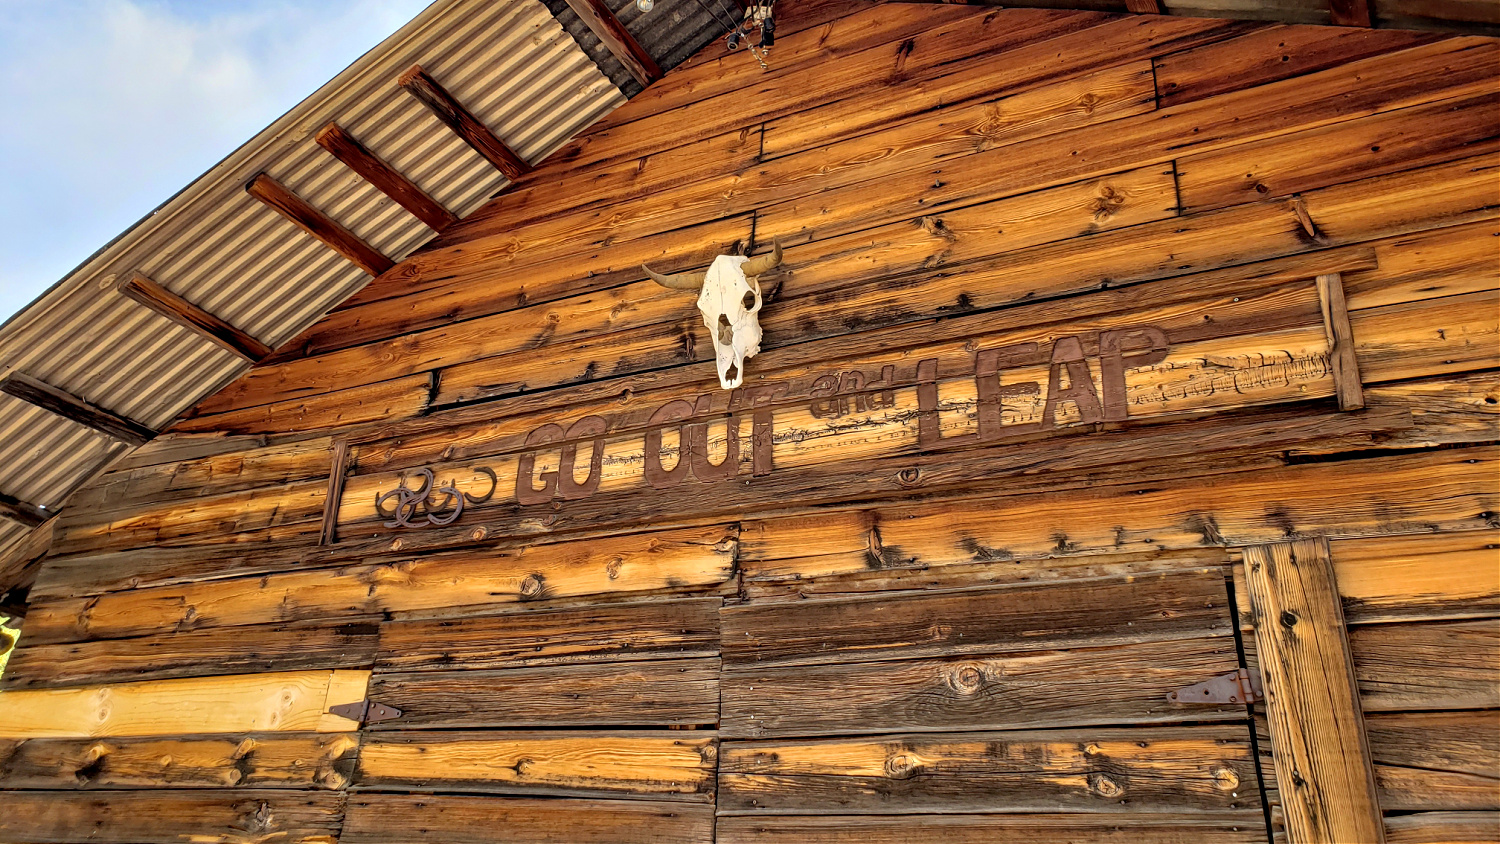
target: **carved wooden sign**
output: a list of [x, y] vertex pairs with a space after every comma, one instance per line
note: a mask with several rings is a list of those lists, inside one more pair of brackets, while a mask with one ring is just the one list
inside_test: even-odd
[[[506, 530], [551, 530], [578, 520], [635, 519], [733, 509], [749, 497], [795, 484], [799, 495], [840, 466], [953, 450], [958, 461], [971, 449], [1062, 435], [1083, 434], [1117, 424], [1331, 396], [1335, 388], [1317, 292], [1311, 279], [1271, 278], [1234, 292], [1185, 290], [1132, 312], [1076, 309], [1077, 317], [1026, 327], [1027, 306], [1000, 314], [967, 316], [943, 323], [947, 336], [913, 333], [913, 342], [824, 363], [771, 367], [781, 349], [766, 355], [768, 365], [736, 390], [723, 391], [710, 379], [691, 392], [586, 404], [538, 417], [508, 417], [487, 427], [496, 432], [454, 431], [455, 441], [492, 437], [483, 457], [462, 462], [425, 461], [353, 474], [344, 492], [338, 520], [344, 535], [369, 537], [389, 530], [460, 522]], [[379, 454], [380, 442], [360, 447]]]

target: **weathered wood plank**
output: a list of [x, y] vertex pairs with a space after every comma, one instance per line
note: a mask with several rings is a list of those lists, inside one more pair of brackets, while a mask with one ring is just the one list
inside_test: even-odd
[[198, 737], [0, 740], [0, 786], [6, 789], [267, 788], [310, 788], [343, 789], [349, 784], [358, 752], [359, 740], [348, 734], [291, 734], [257, 733], [246, 735]]
[[377, 156], [363, 144], [336, 123], [329, 123], [315, 135], [316, 142], [331, 154], [383, 193], [435, 231], [442, 231], [457, 221], [457, 216], [445, 208], [403, 174]]
[[516, 612], [466, 618], [391, 622], [381, 627], [377, 672], [445, 671], [459, 665], [468, 670], [674, 658], [708, 657], [718, 654], [720, 597], [615, 605], [597, 605], [579, 609]]
[[1389, 448], [1417, 448], [1493, 442], [1500, 427], [1500, 373], [1489, 371], [1378, 385], [1365, 391], [1371, 410], [1408, 409], [1412, 414], [1413, 426], [1407, 430], [1377, 435], [1380, 445]]
[[432, 391], [433, 378], [425, 372], [356, 385], [330, 393], [306, 392], [305, 397], [294, 397], [255, 406], [228, 410], [218, 413], [208, 411], [201, 405], [191, 414], [173, 424], [169, 430], [174, 433], [273, 434], [306, 432], [415, 417], [428, 405]]
[[226, 674], [341, 668], [369, 668], [374, 661], [378, 631], [377, 625], [350, 623], [324, 626], [260, 626], [223, 630], [168, 632], [132, 639], [116, 639], [56, 645], [33, 644], [27, 639], [13, 654], [3, 676], [4, 689], [37, 689]]
[[1389, 711], [1479, 709], [1500, 709], [1500, 678], [1493, 669], [1500, 659], [1500, 624], [1493, 620], [1356, 626], [1349, 633], [1363, 709], [1368, 712]]
[[369, 671], [306, 671], [153, 681], [78, 688], [3, 692], [5, 706], [0, 709], [0, 738], [65, 738], [111, 736], [147, 736], [268, 731], [281, 732], [346, 732], [359, 728], [354, 721], [327, 713], [327, 707], [363, 700]]
[[941, 841], [947, 844], [991, 844], [998, 841], [1065, 841], [1086, 844], [1263, 844], [1267, 837], [1260, 811], [1227, 813], [1043, 814], [853, 816], [849, 815], [785, 816], [756, 815], [719, 817], [716, 840], [724, 844], [907, 844], [914, 841]]
[[1500, 713], [1493, 711], [1449, 713], [1443, 712], [1370, 715], [1365, 722], [1383, 810], [1387, 812], [1449, 810], [1500, 810]]
[[1368, 747], [1332, 559], [1325, 540], [1302, 540], [1246, 548], [1246, 573], [1256, 631], [1256, 642], [1262, 676], [1267, 692], [1274, 762], [1289, 833], [1293, 840], [1311, 842], [1382, 841], [1384, 832]]
[[1370, 245], [1374, 248], [1378, 267], [1371, 269], [1344, 271], [1344, 277], [1348, 306], [1355, 311], [1385, 306], [1490, 290], [1495, 287], [1493, 260], [1494, 246], [1500, 236], [1500, 221], [1489, 219], [1463, 225], [1446, 227], [1378, 241]]
[[297, 792], [249, 789], [235, 792], [171, 790], [76, 793], [42, 791], [5, 793], [5, 811], [0, 813], [0, 838], [28, 844], [82, 844], [104, 840], [116, 844], [245, 844], [274, 841], [278, 844], [330, 844], [338, 840], [345, 795], [332, 792]]
[[393, 267], [393, 261], [323, 212], [314, 207], [276, 179], [263, 172], [256, 175], [245, 187], [246, 192], [349, 261], [371, 276], [377, 276]]
[[1411, 620], [1500, 616], [1500, 553], [1500, 531], [1479, 531], [1341, 540], [1330, 543], [1346, 620], [1351, 624]]
[[1295, 26], [1278, 25], [1265, 27], [1239, 36], [1162, 56], [1155, 61], [1163, 107], [1172, 106], [1236, 90], [1312, 73], [1342, 64], [1431, 42], [1441, 37], [1431, 33], [1383, 30], [1378, 31], [1337, 29], [1325, 26]]
[[401, 717], [371, 726], [376, 729], [526, 728], [585, 727], [608, 725], [635, 726], [684, 726], [717, 724], [719, 717], [719, 660], [714, 658], [552, 666], [499, 670], [473, 670], [464, 663], [462, 670], [376, 675], [371, 684], [369, 699], [401, 710]]
[[620, 594], [638, 591], [709, 586], [725, 581], [733, 570], [736, 544], [734, 527], [713, 526], [573, 543], [502, 549], [481, 549], [389, 562], [279, 573], [259, 578], [242, 578], [150, 588], [54, 602], [28, 618], [28, 639], [40, 643], [137, 635], [174, 627], [178, 629], [329, 619], [392, 611], [510, 603], [580, 595]]
[[716, 742], [712, 734], [702, 732], [662, 731], [599, 734], [563, 732], [539, 734], [487, 733], [385, 733], [364, 737], [354, 782], [363, 787], [426, 789], [445, 791], [475, 791], [523, 795], [555, 795], [712, 802], [715, 782]]
[[1388, 844], [1492, 844], [1500, 839], [1500, 812], [1420, 812], [1406, 815], [1395, 815], [1386, 819]]
[[705, 805], [648, 801], [379, 794], [366, 793], [350, 795], [339, 844], [493, 844], [500, 829], [505, 840], [514, 844], [550, 844], [564, 840], [581, 844], [713, 844], [713, 808]]
[[77, 424], [101, 433], [132, 446], [139, 446], [151, 440], [157, 432], [142, 424], [18, 371], [10, 371], [0, 383], [0, 391], [6, 394]]
[[419, 101], [475, 151], [493, 165], [508, 179], [513, 180], [531, 169], [531, 165], [520, 157], [419, 65], [413, 65], [398, 78], [397, 84]]
[[1359, 410], [1365, 406], [1354, 338], [1345, 301], [1342, 277], [1339, 273], [1318, 274], [1316, 281], [1323, 317], [1325, 333], [1328, 343], [1328, 358], [1334, 381], [1338, 406], [1341, 411]]
[[187, 328], [251, 362], [256, 362], [268, 356], [272, 350], [265, 343], [167, 289], [138, 271], [132, 273], [129, 278], [119, 289], [122, 294], [157, 313]]
[[905, 735], [813, 741], [727, 742], [720, 747], [719, 806], [720, 813], [766, 813], [1027, 812], [1057, 811], [1118, 812], [1220, 811], [1260, 807], [1249, 734], [1242, 725], [1192, 727]]
[[1404, 379], [1500, 367], [1500, 328], [1493, 316], [1500, 307], [1500, 292], [1490, 291], [1387, 306], [1353, 312], [1350, 316], [1360, 372], [1366, 382]]
[[996, 653], [1133, 643], [1150, 638], [1185, 638], [1210, 634], [1226, 634], [1232, 629], [1222, 571], [1210, 569], [1120, 579], [986, 588], [726, 608], [722, 614], [723, 654], [726, 665], [826, 664], [858, 658], [869, 659]]
[[1228, 637], [1135, 643], [1095, 649], [1078, 648], [994, 656], [980, 654], [915, 660], [727, 670], [723, 673], [721, 736], [740, 738], [831, 735], [879, 732], [1038, 728], [1098, 724], [1141, 724], [1193, 720], [1243, 719], [1243, 706], [1194, 707], [1190, 712], [1166, 704], [1167, 692], [1238, 668], [1234, 641]]
[[1496, 127], [1500, 122], [1500, 94], [1492, 93], [1478, 97], [1443, 101], [1397, 110], [1180, 159], [1176, 164], [1184, 213], [1283, 196], [1340, 183], [1500, 150]]

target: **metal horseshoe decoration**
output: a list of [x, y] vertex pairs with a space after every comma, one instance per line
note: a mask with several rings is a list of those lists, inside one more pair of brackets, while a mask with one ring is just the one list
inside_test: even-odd
[[[440, 526], [452, 524], [461, 516], [466, 506], [481, 504], [491, 499], [497, 488], [496, 472], [487, 467], [474, 467], [473, 471], [489, 478], [491, 488], [482, 496], [476, 496], [459, 490], [453, 482], [437, 483], [431, 468], [423, 468], [414, 473], [423, 480], [416, 488], [408, 487], [406, 474], [401, 474], [398, 488], [377, 494], [375, 501], [375, 512], [385, 520], [385, 527], [400, 528], [419, 527], [424, 524], [416, 519], [423, 516], [427, 525]], [[442, 494], [442, 500], [435, 504], [433, 500], [434, 494]]]

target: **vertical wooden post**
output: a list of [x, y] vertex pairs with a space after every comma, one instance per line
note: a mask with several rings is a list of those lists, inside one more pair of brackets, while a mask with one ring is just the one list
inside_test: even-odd
[[1384, 831], [1351, 656], [1327, 540], [1317, 539], [1251, 547], [1245, 550], [1245, 568], [1271, 730], [1273, 758], [1291, 844], [1383, 843]]
[[1343, 411], [1362, 409], [1365, 405], [1352, 328], [1349, 317], [1340, 272], [1316, 276], [1316, 284], [1319, 295], [1339, 409]]

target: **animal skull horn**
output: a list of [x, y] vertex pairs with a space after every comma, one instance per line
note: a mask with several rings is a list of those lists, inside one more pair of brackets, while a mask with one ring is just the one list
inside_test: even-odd
[[651, 279], [667, 288], [699, 291], [697, 304], [713, 343], [720, 382], [725, 389], [739, 387], [743, 380], [744, 361], [758, 353], [762, 337], [757, 315], [763, 303], [758, 277], [779, 265], [782, 259], [782, 247], [774, 239], [772, 253], [751, 259], [736, 255], [719, 255], [706, 271], [669, 274], [658, 273], [643, 264], [643, 268]]

